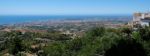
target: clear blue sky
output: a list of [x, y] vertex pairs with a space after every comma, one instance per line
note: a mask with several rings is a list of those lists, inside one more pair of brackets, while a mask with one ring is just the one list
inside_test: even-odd
[[113, 14], [132, 14], [134, 12], [144, 12], [150, 10], [150, 0], [0, 0], [0, 15], [96, 15]]

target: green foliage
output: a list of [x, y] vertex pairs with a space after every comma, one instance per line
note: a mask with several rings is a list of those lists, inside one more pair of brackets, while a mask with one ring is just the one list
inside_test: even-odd
[[[90, 56], [99, 55], [103, 55], [107, 49], [111, 48], [111, 45], [116, 44], [116, 42], [120, 39], [121, 39], [119, 36], [112, 32], [113, 33], [103, 33], [106, 31], [102, 28], [98, 28], [94, 29], [96, 30], [91, 30], [91, 31], [87, 33], [88, 35], [85, 36], [81, 38], [76, 38], [72, 40], [68, 41], [64, 43], [59, 43], [59, 44], [57, 43], [56, 45], [52, 45], [48, 46], [45, 50], [44, 48], [45, 52], [49, 52], [46, 54], [52, 55], [56, 54], [56, 52], [58, 52], [56, 56], [63, 55], [65, 54], [67, 56]], [[95, 32], [96, 34], [97, 35], [91, 34], [88, 33], [92, 32], [91, 33]], [[59, 51], [63, 51], [63, 53], [61, 52]], [[95, 29], [98, 29], [98, 32], [97, 30]], [[53, 52], [54, 50], [55, 52]], [[98, 35], [99, 34], [101, 35]]]
[[[112, 46], [111, 45], [116, 43], [117, 41], [118, 39], [119, 41], [119, 37], [118, 36], [113, 34], [114, 33], [109, 33], [111, 34], [105, 35], [102, 37], [97, 37], [96, 39], [85, 44], [81, 50], [79, 51], [77, 55], [80, 56], [89, 56], [102, 55], [106, 52], [104, 51], [108, 49]], [[86, 41], [86, 40], [87, 39], [83, 40]]]
[[122, 33], [131, 34], [132, 33], [132, 29], [130, 28], [122, 28]]
[[97, 28], [93, 28], [87, 32], [87, 35], [90, 36], [95, 37], [99, 36], [103, 36], [105, 33], [105, 28], [103, 27], [95, 27]]
[[65, 51], [65, 46], [61, 43], [57, 42], [59, 43], [56, 42], [56, 43], [51, 44], [47, 47], [44, 48], [44, 54], [42, 55], [55, 56], [61, 56], [65, 55], [66, 49]]
[[16, 55], [18, 52], [25, 51], [25, 48], [23, 44], [22, 43], [22, 39], [18, 38], [20, 37], [16, 37], [12, 39], [10, 46], [9, 52], [12, 54]]
[[110, 49], [106, 50], [105, 56], [147, 56], [147, 54], [145, 50], [142, 45], [142, 44], [139, 43], [133, 39], [128, 39], [130, 40], [126, 39], [122, 39], [120, 40], [119, 40], [118, 44], [111, 47]]
[[[17, 31], [9, 32], [1, 32], [0, 37], [4, 37], [6, 38], [1, 38], [1, 40], [5, 40], [4, 43], [6, 44], [0, 44], [0, 50], [1, 52], [5, 51], [10, 53], [11, 54], [18, 55], [22, 55], [21, 51], [25, 52], [34, 53], [40, 56], [102, 56], [108, 52], [113, 49], [113, 50], [116, 49], [121, 51], [117, 51], [118, 53], [121, 52], [127, 48], [123, 48], [126, 47], [130, 46], [129, 49], [136, 53], [136, 49], [137, 51], [139, 47], [144, 53], [146, 49], [146, 51], [149, 56], [150, 54], [150, 43], [149, 39], [150, 33], [150, 28], [141, 28], [136, 31], [134, 31], [130, 28], [117, 28], [119, 29], [111, 28], [97, 27], [92, 29], [91, 29], [86, 32], [82, 37], [77, 37], [73, 39], [72, 40], [70, 35], [62, 34], [59, 32], [51, 32], [53, 31], [41, 33], [34, 32], [30, 32], [22, 33]], [[35, 48], [31, 48], [32, 45], [36, 46]], [[133, 48], [135, 45], [135, 50], [132, 50]], [[50, 41], [42, 42], [46, 40], [45, 39]], [[42, 44], [46, 44], [44, 46], [40, 45]], [[120, 48], [121, 48], [123, 49], [117, 49]], [[124, 46], [122, 47], [122, 45]], [[131, 46], [131, 50], [130, 48]], [[6, 51], [7, 50], [9, 51]]]
[[122, 28], [121, 30], [121, 34], [122, 32], [124, 36], [129, 38], [133, 38], [131, 37], [132, 31], [132, 29], [130, 28]]
[[138, 29], [140, 37], [144, 40], [150, 40], [150, 28], [148, 27], [143, 27], [145, 28], [140, 28]]

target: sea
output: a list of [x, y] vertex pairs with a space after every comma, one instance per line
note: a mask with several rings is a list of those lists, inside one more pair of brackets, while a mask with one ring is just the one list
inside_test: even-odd
[[99, 21], [97, 20], [102, 21], [121, 21], [125, 22], [123, 21], [127, 22], [132, 20], [132, 16], [130, 15], [93, 15], [95, 16], [91, 15], [82, 16], [80, 15], [81, 16], [73, 15], [69, 16], [65, 15], [66, 16], [62, 15], [64, 16], [57, 16], [45, 15], [47, 16], [43, 15], [45, 16], [41, 15], [33, 15], [35, 16], [31, 15], [22, 15], [24, 16], [20, 15], [22, 16], [18, 15], [10, 15], [12, 16], [8, 15], [10, 16], [6, 15], [8, 16], [4, 15], [6, 16], [0, 16], [0, 25], [7, 24], [16, 24], [28, 22], [32, 22], [45, 21], [54, 21], [61, 20], [59, 21], [64, 20], [75, 20], [90, 21]]

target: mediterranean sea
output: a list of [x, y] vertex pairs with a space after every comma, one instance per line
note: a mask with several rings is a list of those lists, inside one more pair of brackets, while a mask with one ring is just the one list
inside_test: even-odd
[[133, 17], [129, 15], [125, 15], [117, 16], [119, 15], [115, 16], [114, 15], [112, 16], [99, 16], [95, 15], [97, 16], [0, 16], [0, 25], [5, 24], [14, 24], [18, 23], [31, 22], [43, 21], [54, 20], [52, 21], [59, 20], [90, 20], [88, 21], [92, 20], [90, 21], [94, 20], [98, 21], [96, 20], [102, 20], [100, 21], [104, 20], [105, 21], [110, 20], [114, 21], [112, 20], [116, 21], [116, 20], [120, 21], [118, 20], [123, 21], [130, 21], [132, 18]]

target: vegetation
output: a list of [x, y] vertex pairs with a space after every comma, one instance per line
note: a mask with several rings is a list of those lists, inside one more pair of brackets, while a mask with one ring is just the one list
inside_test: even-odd
[[23, 55], [27, 56], [27, 54], [29, 54], [41, 56], [150, 56], [150, 27], [145, 27], [134, 30], [131, 28], [117, 28], [119, 29], [110, 28], [98, 27], [87, 31], [83, 36], [79, 37], [71, 38], [73, 36], [65, 34], [60, 34], [62, 33], [58, 32], [51, 31], [43, 33], [29, 32], [24, 33], [17, 31], [5, 32], [1, 31], [0, 34], [0, 55], [2, 55], [2, 56], [7, 54], [17, 56], [23, 56]]

